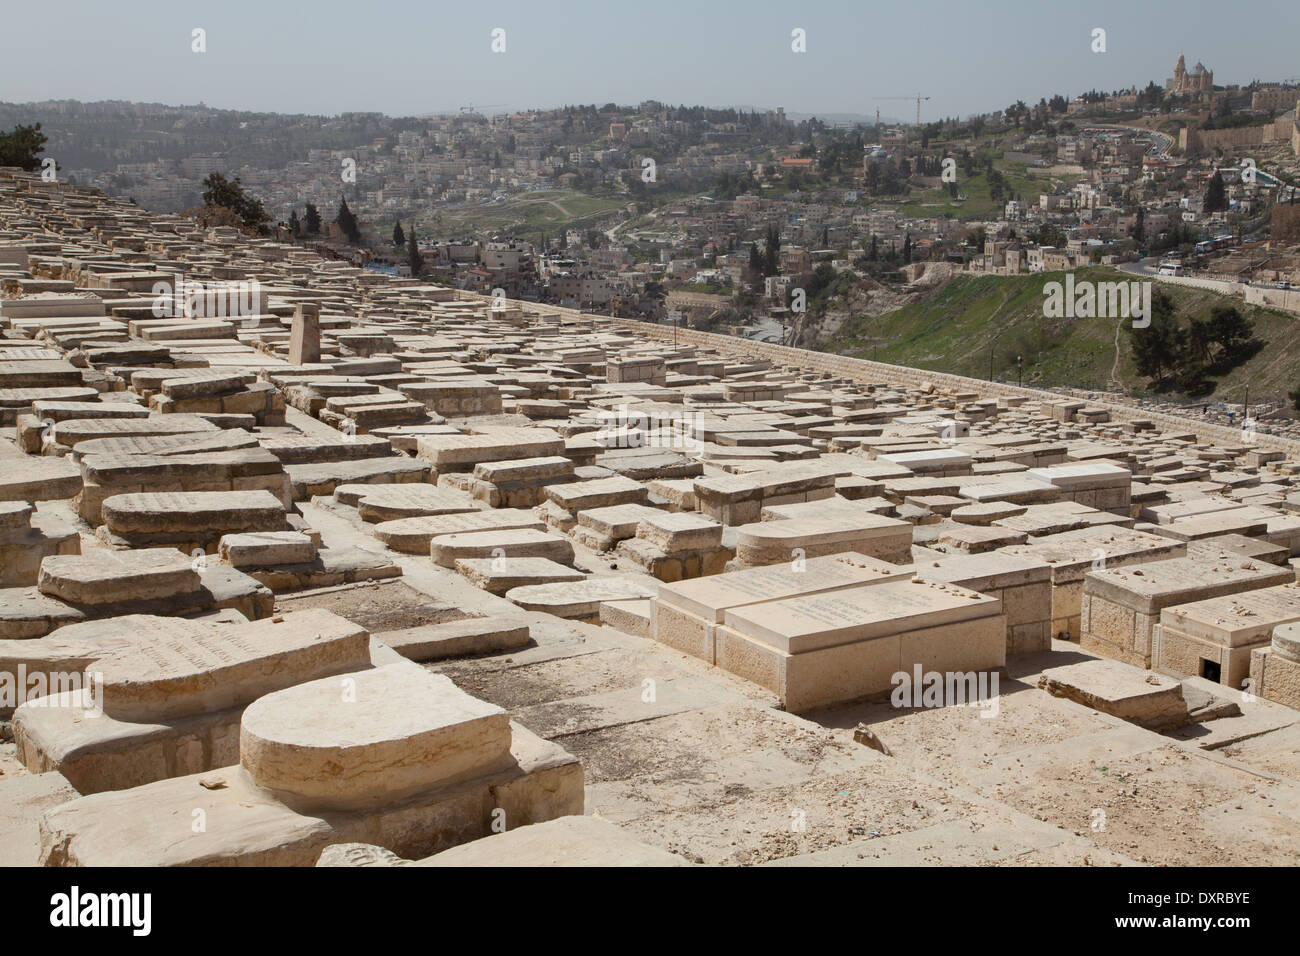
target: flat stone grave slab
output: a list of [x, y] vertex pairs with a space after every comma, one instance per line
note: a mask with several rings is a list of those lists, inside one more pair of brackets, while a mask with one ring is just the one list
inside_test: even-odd
[[542, 612], [566, 619], [576, 619], [595, 623], [599, 622], [600, 606], [602, 602], [654, 597], [656, 581], [648, 576], [626, 575], [618, 577], [589, 577], [581, 582], [521, 586], [506, 592], [505, 597], [525, 610]]
[[136, 601], [158, 600], [196, 592], [203, 586], [199, 574], [188, 556], [173, 548], [156, 548], [131, 551], [48, 557], [42, 563], [37, 586], [43, 594], [80, 606], [110, 605]]
[[104, 500], [102, 507], [105, 525], [115, 535], [137, 539], [156, 536], [182, 536], [284, 530], [286, 514], [284, 505], [268, 491], [233, 491], [229, 492], [173, 492], [114, 495]]
[[1000, 553], [1047, 562], [1052, 571], [1053, 633], [1076, 640], [1080, 637], [1080, 617], [1085, 575], [1093, 569], [1119, 567], [1187, 555], [1187, 545], [1180, 541], [1121, 527], [1104, 526], [1082, 528], [1043, 537], [1030, 544], [1009, 546]]
[[435, 564], [450, 568], [454, 567], [457, 560], [469, 558], [486, 558], [504, 561], [513, 558], [537, 557], [559, 562], [572, 562], [574, 554], [571, 542], [562, 535], [529, 528], [517, 528], [455, 533], [432, 537], [430, 544], [430, 555]]
[[351, 670], [369, 663], [369, 635], [365, 630], [325, 609], [312, 609], [216, 631], [198, 631], [170, 641], [158, 641], [123, 651], [97, 664], [103, 675], [103, 711], [115, 719], [134, 722], [155, 721], [234, 707], [293, 684]]
[[454, 568], [477, 587], [497, 595], [503, 595], [512, 588], [540, 584], [580, 581], [586, 578], [585, 573], [543, 557], [507, 557], [503, 558], [457, 558], [454, 563]]
[[306, 563], [316, 558], [318, 551], [316, 543], [309, 535], [296, 531], [274, 531], [225, 534], [219, 541], [218, 552], [224, 562], [236, 568], [261, 568], [277, 565]]
[[79, 467], [67, 459], [55, 457], [26, 457], [6, 459], [0, 465], [0, 501], [20, 501], [31, 502], [74, 498], [81, 490], [83, 482]]
[[759, 522], [740, 526], [736, 530], [737, 563], [755, 566], [788, 562], [800, 557], [808, 558], [843, 552], [856, 552], [896, 563], [909, 563], [912, 540], [912, 526], [906, 521], [863, 512], [853, 518], [846, 517]]
[[[243, 622], [243, 615], [227, 614], [228, 620], [221, 618], [191, 619], [139, 614], [128, 614], [115, 617], [69, 624], [46, 636], [27, 640], [0, 640], [0, 679], [11, 679], [16, 687], [26, 688], [31, 696], [44, 696], [70, 689], [84, 670], [97, 661], [135, 646], [159, 639], [178, 639], [190, 633], [203, 633], [229, 625], [233, 619]], [[16, 703], [8, 706], [0, 701], [0, 718], [8, 719]]]
[[289, 475], [294, 501], [303, 501], [317, 495], [331, 495], [339, 485], [353, 483], [380, 484], [397, 483], [422, 483], [428, 481], [428, 465], [402, 456], [382, 457], [285, 465], [285, 471]]
[[496, 530], [531, 529], [544, 531], [546, 524], [530, 509], [496, 509], [455, 514], [400, 519], [378, 523], [372, 529], [372, 533], [389, 548], [405, 553], [429, 555], [432, 538], [445, 535]]
[[545, 491], [547, 499], [559, 507], [575, 515], [583, 510], [621, 504], [645, 504], [649, 497], [648, 488], [639, 482], [620, 476], [546, 486]]
[[1176, 726], [1186, 720], [1187, 708], [1180, 683], [1168, 677], [1152, 674], [1113, 660], [1098, 659], [1047, 669], [1040, 676], [1038, 686], [1054, 696], [1066, 698], [1098, 711], [1153, 729], [1160, 729]]
[[74, 448], [81, 442], [106, 438], [113, 438], [182, 435], [219, 432], [219, 427], [197, 415], [179, 414], [154, 415], [143, 419], [77, 419], [60, 422], [56, 432], [57, 443]]
[[793, 655], [852, 642], [865, 641], [906, 631], [1002, 613], [999, 601], [955, 585], [909, 578], [905, 580], [889, 580], [866, 587], [837, 590], [831, 593], [802, 596], [726, 610], [724, 624], [750, 637]]
[[314, 435], [292, 434], [256, 437], [262, 446], [286, 465], [319, 464], [330, 461], [347, 461], [376, 458], [389, 454], [393, 447], [389, 440], [373, 432], [369, 434], [340, 435], [336, 438], [327, 438]]
[[[472, 499], [459, 492], [435, 486], [415, 483], [404, 483], [388, 485], [342, 486], [341, 488], [359, 488], [356, 507], [363, 521], [374, 523], [397, 520], [401, 518], [458, 514], [480, 510]], [[339, 498], [339, 489], [335, 490], [335, 497]]]
[[557, 432], [538, 428], [499, 428], [471, 434], [421, 436], [416, 443], [416, 456], [439, 473], [451, 471], [470, 471], [479, 462], [555, 456], [564, 454], [564, 440]]
[[529, 624], [522, 620], [493, 616], [489, 616], [383, 632], [377, 636], [382, 643], [407, 659], [420, 662], [454, 657], [507, 651], [527, 646], [531, 641]]
[[142, 456], [165, 457], [193, 455], [256, 448], [259, 442], [258, 437], [241, 429], [226, 429], [199, 437], [192, 434], [92, 439], [78, 443], [71, 456], [74, 461], [82, 461], [89, 457], [119, 458], [125, 456]]

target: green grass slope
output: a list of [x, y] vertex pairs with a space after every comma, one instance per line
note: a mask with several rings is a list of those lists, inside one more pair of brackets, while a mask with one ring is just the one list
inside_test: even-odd
[[[1133, 394], [1144, 394], [1146, 383], [1135, 373], [1124, 320], [1109, 318], [1044, 318], [1044, 283], [1064, 280], [1065, 272], [1012, 276], [960, 276], [924, 299], [880, 316], [852, 316], [816, 347], [824, 351], [979, 378], [993, 377], [1005, 381], [1017, 380], [1017, 355], [1023, 356], [1023, 378], [1026, 385], [1098, 388], [1119, 387]], [[1285, 400], [1286, 393], [1300, 386], [1300, 316], [1244, 304], [1241, 298], [1165, 283], [1158, 286], [1173, 298], [1181, 321], [1206, 317], [1215, 305], [1234, 304], [1255, 326], [1255, 334], [1268, 345], [1247, 361], [1220, 378], [1211, 400], [1240, 400], [1249, 385], [1252, 400]], [[1075, 281], [1128, 281], [1137, 278], [1110, 268], [1097, 267], [1075, 270]]]

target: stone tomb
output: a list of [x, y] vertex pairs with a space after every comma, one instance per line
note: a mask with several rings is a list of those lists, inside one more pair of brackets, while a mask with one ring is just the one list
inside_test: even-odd
[[1130, 499], [1132, 476], [1128, 469], [1106, 462], [1076, 463], [1029, 469], [1025, 474], [1029, 477], [1047, 482], [1059, 488], [1063, 499], [1125, 517], [1130, 517]]
[[[245, 709], [240, 730], [239, 763], [202, 774], [163, 780], [127, 790], [86, 796], [48, 811], [41, 821], [41, 861], [46, 866], [93, 865], [313, 865], [326, 845], [351, 842], [371, 842], [403, 857], [418, 858], [492, 833], [494, 823], [503, 820], [509, 829], [584, 811], [582, 764], [559, 747], [510, 721], [505, 711], [466, 695], [444, 676], [432, 674], [407, 661], [368, 670], [316, 680], [266, 695]], [[201, 811], [209, 825], [199, 833], [192, 827], [195, 811]]]
[[286, 527], [286, 511], [282, 502], [269, 492], [259, 491], [170, 492], [115, 495], [104, 500], [102, 507], [104, 524], [96, 535], [115, 548], [144, 548], [160, 545], [171, 545], [186, 551], [200, 550], [216, 554], [221, 536], [228, 534], [283, 531]]
[[1113, 568], [1187, 554], [1186, 543], [1143, 532], [1111, 526], [1083, 528], [1042, 537], [1032, 544], [1010, 546], [1001, 550], [999, 554], [1046, 562], [1052, 570], [1052, 634], [1063, 639], [1078, 640], [1080, 635], [1080, 613], [1085, 575], [1092, 569]]
[[784, 709], [796, 713], [888, 693], [896, 686], [895, 674], [911, 674], [916, 665], [924, 672], [967, 672], [999, 669], [1005, 665], [1006, 625], [999, 600], [958, 586], [912, 578], [726, 610], [723, 626], [715, 628], [716, 666], [753, 681], [777, 694]]
[[320, 548], [311, 535], [295, 531], [276, 531], [223, 535], [219, 542], [218, 549], [222, 562], [237, 568], [275, 592], [332, 586], [401, 576], [402, 569], [381, 554], [357, 547]]
[[996, 552], [982, 555], [944, 557], [938, 560], [918, 560], [915, 567], [917, 577], [954, 584], [1000, 599], [1006, 622], [1006, 654], [1011, 655], [1051, 650], [1052, 628], [1052, 595], [1051, 568], [1045, 561]]
[[802, 566], [787, 562], [686, 581], [661, 584], [656, 597], [650, 600], [650, 637], [713, 664], [715, 660], [715, 629], [722, 624], [727, 610], [795, 597], [857, 587], [866, 584], [909, 579], [912, 575], [911, 567], [900, 567], [862, 554], [844, 553], [808, 559]]
[[132, 613], [196, 614], [217, 609], [232, 609], [251, 621], [271, 615], [275, 597], [265, 586], [233, 568], [197, 562], [171, 547], [84, 555], [63, 555], [44, 558], [35, 588], [12, 588], [0, 590], [0, 639], [22, 640], [41, 637], [60, 627], [91, 619], [104, 619]]
[[913, 529], [907, 521], [860, 511], [856, 516], [838, 515], [831, 517], [766, 521], [743, 525], [736, 529], [736, 557], [728, 569], [737, 570], [845, 552], [866, 554], [884, 561], [901, 564], [910, 563]]
[[1243, 689], [1250, 674], [1251, 656], [1255, 648], [1269, 647], [1276, 626], [1300, 621], [1300, 589], [1293, 583], [1192, 602], [1164, 608], [1152, 632], [1151, 669], [1176, 677], [1205, 677], [1235, 689]]
[[1086, 573], [1081, 605], [1081, 646], [1088, 651], [1148, 669], [1152, 667], [1152, 634], [1164, 608], [1295, 582], [1294, 570], [1234, 556], [1227, 559], [1183, 557]]
[[573, 462], [569, 457], [555, 456], [478, 463], [474, 468], [468, 487], [470, 496], [492, 508], [532, 508], [546, 500], [545, 490], [547, 486], [578, 481]]
[[[723, 526], [712, 519], [700, 514], [659, 512], [649, 508], [649, 512], [638, 522], [635, 535], [620, 541], [615, 550], [617, 557], [643, 568], [660, 581], [674, 581], [719, 573], [735, 552], [722, 545]], [[625, 505], [613, 507], [638, 507]]]
[[375, 536], [389, 548], [405, 553], [429, 555], [432, 540], [438, 536], [496, 530], [529, 529], [544, 530], [546, 526], [531, 509], [500, 509], [399, 519], [378, 523], [371, 529]]
[[15, 501], [0, 501], [0, 587], [30, 585], [36, 582], [41, 561], [51, 555], [75, 555], [80, 553], [80, 537], [76, 529], [47, 513], [37, 512], [30, 503]]
[[835, 493], [835, 479], [848, 475], [848, 471], [832, 467], [797, 465], [746, 474], [699, 478], [692, 481], [697, 510], [727, 525], [740, 525], [760, 521], [763, 508], [775, 505], [818, 500], [832, 497]]
[[305, 681], [370, 667], [369, 634], [362, 628], [322, 608], [239, 625], [212, 626], [194, 622], [153, 618], [122, 646], [86, 667], [86, 684], [94, 688], [92, 701], [68, 692], [18, 706], [13, 721], [18, 757], [32, 773], [59, 770], [82, 794], [136, 787], [153, 781], [223, 766], [236, 756], [239, 722], [244, 706], [267, 693]]
[[1270, 646], [1252, 649], [1250, 671], [1251, 687], [1254, 693], [1266, 699], [1300, 711], [1300, 623], [1289, 623], [1275, 627]]
[[560, 456], [564, 453], [564, 439], [556, 432], [539, 428], [493, 428], [474, 434], [436, 435], [422, 436], [416, 440], [416, 458], [428, 464], [436, 474], [472, 471], [479, 463]]

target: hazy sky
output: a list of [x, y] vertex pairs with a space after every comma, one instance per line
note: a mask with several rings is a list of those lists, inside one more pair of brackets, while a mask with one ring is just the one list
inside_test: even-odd
[[[1300, 1], [1288, 0], [1236, 3], [1225, 0], [1093, 0], [1088, 4], [1041, 0], [921, 0], [785, 0], [548, 0], [444, 3], [439, 0], [318, 0], [314, 2], [143, 0], [5, 3], [0, 10], [0, 101], [117, 99], [282, 112], [380, 111], [393, 115], [447, 112], [467, 104], [515, 109], [655, 99], [674, 104], [783, 106], [791, 113], [882, 113], [910, 119], [915, 104], [872, 98], [924, 93], [923, 120], [988, 111], [1022, 99], [1165, 82], [1180, 51], [1213, 70], [1218, 84], [1300, 76]], [[791, 30], [805, 29], [807, 53], [791, 52]], [[1107, 53], [1092, 53], [1092, 30], [1106, 29]], [[207, 53], [191, 52], [192, 29], [205, 29]], [[491, 31], [505, 29], [505, 53], [491, 52]]]

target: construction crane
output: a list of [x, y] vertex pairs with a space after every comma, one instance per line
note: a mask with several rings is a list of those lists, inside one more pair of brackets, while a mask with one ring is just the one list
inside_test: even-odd
[[923, 96], [918, 93], [915, 97], [911, 96], [896, 96], [874, 97], [872, 99], [881, 100], [915, 100], [916, 104], [916, 124], [919, 128], [921, 124], [920, 113], [920, 105], [922, 100], [929, 100], [931, 96]]

